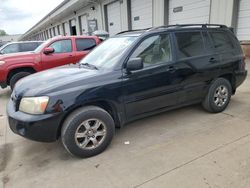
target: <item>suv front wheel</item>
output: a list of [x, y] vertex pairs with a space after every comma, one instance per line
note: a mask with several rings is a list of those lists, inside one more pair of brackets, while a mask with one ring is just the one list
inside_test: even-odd
[[232, 93], [232, 87], [229, 81], [223, 78], [218, 78], [212, 83], [210, 87], [207, 95], [202, 103], [203, 107], [208, 111], [214, 113], [216, 113], [224, 111], [230, 101]]
[[110, 114], [102, 108], [94, 106], [88, 106], [79, 109], [72, 113], [65, 121], [62, 128], [61, 132], [61, 136], [62, 142], [67, 151], [73, 155], [83, 158], [86, 157], [90, 157], [98, 154], [104, 151], [110, 143], [113, 137], [115, 131], [115, 127], [114, 122]]

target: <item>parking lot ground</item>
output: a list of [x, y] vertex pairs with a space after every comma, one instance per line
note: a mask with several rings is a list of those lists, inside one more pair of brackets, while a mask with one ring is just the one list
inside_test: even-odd
[[[185, 187], [202, 188], [217, 187], [236, 188], [249, 188], [250, 182], [250, 75], [233, 97], [229, 106], [223, 113], [212, 114], [205, 111], [198, 105], [183, 108], [133, 122], [117, 132], [111, 145], [103, 154], [87, 159], [80, 159], [73, 157], [66, 152], [59, 141], [55, 143], [41, 143], [28, 140], [14, 134], [9, 129], [5, 110], [10, 94], [10, 89], [0, 90], [0, 187], [26, 187], [95, 187], [107, 188], [116, 187], [162, 187], [181, 188]], [[129, 144], [123, 143], [129, 140]]]

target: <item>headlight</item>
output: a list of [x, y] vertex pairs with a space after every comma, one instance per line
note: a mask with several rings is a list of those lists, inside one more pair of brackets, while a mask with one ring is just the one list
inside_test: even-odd
[[26, 97], [22, 98], [20, 103], [19, 110], [26, 113], [31, 114], [43, 114], [45, 112], [49, 99], [49, 97], [45, 96], [41, 97]]
[[5, 61], [0, 61], [0, 65], [1, 65], [5, 64]]

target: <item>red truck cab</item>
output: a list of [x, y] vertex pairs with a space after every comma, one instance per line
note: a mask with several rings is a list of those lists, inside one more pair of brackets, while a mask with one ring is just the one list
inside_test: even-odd
[[89, 53], [89, 51], [99, 44], [101, 41], [98, 37], [94, 36], [58, 36], [50, 39], [38, 47], [35, 51], [31, 52], [17, 53], [16, 54], [4, 55], [0, 57], [0, 85], [3, 89], [9, 85], [13, 89], [16, 82], [20, 79], [33, 73], [68, 64], [74, 64], [78, 62]]

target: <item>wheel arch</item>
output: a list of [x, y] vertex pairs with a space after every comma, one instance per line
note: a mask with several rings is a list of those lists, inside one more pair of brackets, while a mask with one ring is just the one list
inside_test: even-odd
[[8, 71], [7, 80], [7, 84], [9, 85], [11, 77], [15, 74], [19, 72], [27, 72], [32, 73], [32, 74], [37, 72], [34, 68], [29, 66], [25, 66], [25, 67], [12, 68], [12, 69]]
[[62, 127], [64, 122], [69, 115], [75, 111], [83, 107], [88, 106], [95, 106], [99, 107], [103, 109], [109, 113], [113, 119], [117, 128], [120, 128], [122, 126], [121, 123], [121, 122], [118, 116], [118, 111], [116, 107], [112, 102], [103, 100], [99, 100], [95, 101], [89, 102], [70, 108], [64, 115], [64, 116], [61, 121], [57, 131], [57, 140], [60, 136]]
[[236, 81], [235, 76], [231, 73], [226, 73], [228, 74], [224, 74], [219, 77], [222, 78], [223, 78], [229, 81], [232, 87], [232, 94], [235, 94], [236, 88]]

